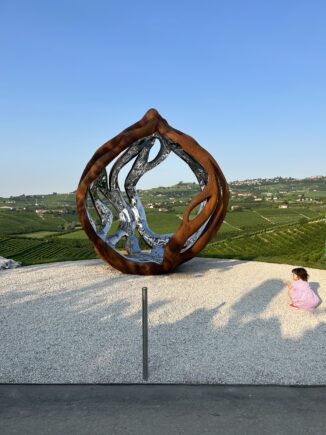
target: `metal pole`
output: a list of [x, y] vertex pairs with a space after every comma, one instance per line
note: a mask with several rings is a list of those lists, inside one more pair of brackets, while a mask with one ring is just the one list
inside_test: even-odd
[[142, 320], [143, 342], [143, 380], [148, 380], [148, 304], [147, 291], [147, 287], [143, 287], [142, 290]]

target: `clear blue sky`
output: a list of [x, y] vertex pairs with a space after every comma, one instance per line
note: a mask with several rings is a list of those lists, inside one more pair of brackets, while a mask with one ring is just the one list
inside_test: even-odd
[[[214, 155], [228, 180], [260, 177], [325, 175], [326, 162], [326, 2], [313, 0], [163, 1], [86, 1], [78, 0], [34, 1], [0, 0], [0, 37], [1, 45], [0, 68], [0, 196], [75, 191], [82, 171], [96, 149], [103, 143], [140, 118], [151, 107], [156, 107], [172, 126], [191, 135]], [[174, 160], [145, 178], [140, 187], [159, 186], [192, 179], [189, 169]]]

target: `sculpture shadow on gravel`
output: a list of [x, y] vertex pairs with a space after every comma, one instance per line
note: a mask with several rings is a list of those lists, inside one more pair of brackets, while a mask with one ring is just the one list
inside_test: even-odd
[[[171, 322], [171, 315], [178, 301], [176, 296], [149, 303], [150, 382], [177, 383], [254, 383], [298, 384], [310, 382], [326, 382], [322, 349], [326, 333], [323, 310], [317, 309], [315, 314], [293, 312], [285, 305], [286, 315], [298, 320], [305, 315], [317, 316], [319, 323], [304, 331], [300, 337], [285, 337], [278, 317], [265, 318], [267, 306], [286, 288], [280, 279], [268, 279], [252, 289], [238, 301], [230, 306], [220, 294], [215, 309], [197, 308], [182, 318]], [[124, 296], [123, 289], [116, 290], [116, 299], [112, 304], [107, 303], [107, 279], [97, 285], [96, 295], [92, 285], [67, 290], [58, 288], [56, 293], [47, 293], [33, 298], [33, 291], [8, 294], [1, 298], [5, 314], [2, 320], [3, 335], [1, 363], [2, 370], [1, 383], [127, 383], [142, 382], [141, 371], [141, 308], [135, 309]], [[126, 287], [135, 285], [130, 274], [111, 278], [111, 285], [122, 280]], [[226, 316], [228, 321], [222, 326], [215, 328], [216, 320]], [[161, 319], [159, 324], [150, 322], [153, 317]], [[66, 282], [67, 288], [72, 286], [72, 281]], [[48, 282], [44, 279], [44, 289]]]

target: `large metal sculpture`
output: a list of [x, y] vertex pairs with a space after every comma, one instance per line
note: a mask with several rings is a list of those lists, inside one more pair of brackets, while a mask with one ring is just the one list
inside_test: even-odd
[[[212, 156], [191, 137], [173, 128], [159, 114], [155, 109], [150, 109], [141, 120], [126, 129], [100, 147], [88, 163], [81, 177], [76, 194], [77, 208], [82, 226], [91, 240], [98, 255], [114, 267], [125, 273], [149, 275], [169, 272], [182, 263], [190, 259], [199, 253], [214, 235], [221, 225], [227, 210], [229, 195], [227, 183], [220, 168]], [[196, 176], [201, 190], [188, 204], [179, 227], [174, 234], [155, 234], [148, 226], [144, 208], [136, 190], [136, 185], [142, 175], [162, 162], [172, 151], [187, 163]], [[125, 194], [121, 192], [118, 182], [119, 171], [134, 158], [134, 162], [125, 180]], [[119, 216], [120, 224], [116, 232], [108, 235], [113, 219], [112, 207]], [[160, 143], [160, 150], [153, 160], [149, 162], [149, 153], [157, 139]], [[191, 219], [190, 212], [199, 205], [199, 210], [196, 216]], [[112, 162], [114, 162], [108, 177], [105, 167]], [[141, 249], [139, 236], [146, 243], [147, 249]], [[116, 245], [125, 240], [124, 249], [119, 250]]]

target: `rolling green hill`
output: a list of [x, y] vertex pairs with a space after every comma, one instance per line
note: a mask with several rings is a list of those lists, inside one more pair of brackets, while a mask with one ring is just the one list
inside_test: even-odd
[[[325, 252], [326, 224], [322, 221], [310, 221], [309, 223], [284, 225], [273, 229], [268, 228], [249, 234], [241, 235], [211, 243], [202, 251], [201, 256], [221, 258], [236, 258], [246, 260], [253, 260], [280, 263], [285, 263], [318, 268], [325, 268]], [[0, 239], [0, 253], [4, 256], [21, 262], [26, 265], [59, 261], [88, 259], [96, 257], [92, 244], [87, 238], [84, 231], [80, 230], [59, 236], [51, 235], [45, 238], [34, 238], [23, 236], [10, 236]]]
[[14, 211], [0, 210], [0, 235], [28, 233], [42, 231], [59, 231], [69, 226], [72, 221], [77, 219], [76, 215], [70, 214], [61, 215], [51, 214], [45, 214], [41, 216], [34, 212], [30, 211]]
[[[312, 223], [324, 219], [326, 210], [326, 177], [314, 177], [301, 180], [277, 177], [272, 179], [241, 180], [229, 183], [230, 199], [228, 210], [224, 221], [218, 232], [202, 254], [208, 256], [251, 259], [275, 262], [294, 262], [321, 268], [325, 264], [324, 257], [325, 226], [324, 222]], [[75, 207], [75, 192], [65, 194], [57, 193], [46, 195], [21, 195], [17, 197], [0, 198], [0, 256], [12, 258], [27, 264], [66, 260], [95, 258], [95, 254], [91, 243], [80, 226]], [[162, 187], [139, 191], [146, 211], [149, 226], [155, 233], [173, 233], [179, 227], [186, 206], [199, 189], [198, 184], [181, 182], [174, 186]], [[109, 232], [111, 235], [117, 230], [119, 223], [114, 212], [115, 219]], [[118, 245], [123, 246], [123, 241]]]
[[268, 229], [247, 235], [235, 237], [210, 244], [202, 251], [201, 255], [207, 257], [230, 258], [236, 258], [246, 260], [252, 260], [281, 263], [299, 264], [303, 266], [307, 266], [321, 268], [325, 268], [325, 252], [326, 224], [322, 221], [316, 221], [303, 224], [298, 224], [283, 226], [277, 229]]
[[92, 244], [89, 240], [64, 240], [54, 237], [47, 239], [36, 239], [17, 237], [0, 239], [0, 251], [2, 256], [22, 262], [22, 265], [28, 265], [45, 263], [62, 261], [91, 259], [96, 257]]

